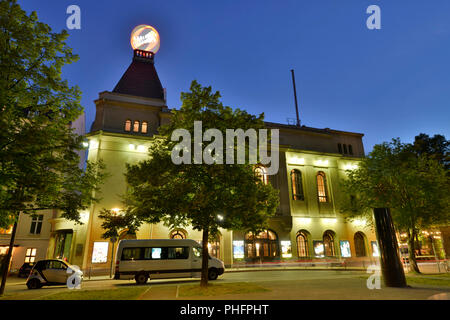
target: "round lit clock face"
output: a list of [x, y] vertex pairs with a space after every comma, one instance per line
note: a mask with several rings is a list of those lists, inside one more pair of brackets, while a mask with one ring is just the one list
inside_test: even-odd
[[160, 38], [158, 33], [156, 29], [151, 26], [147, 25], [139, 25], [134, 28], [131, 34], [131, 40], [130, 38], [131, 45], [134, 50], [137, 49], [141, 50], [148, 51], [155, 53], [159, 50], [160, 44]]

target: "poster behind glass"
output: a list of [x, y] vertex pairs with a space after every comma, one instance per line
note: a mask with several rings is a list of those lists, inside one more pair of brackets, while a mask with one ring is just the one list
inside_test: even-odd
[[108, 252], [108, 247], [109, 243], [107, 242], [94, 242], [93, 252], [92, 257], [92, 263], [103, 263], [107, 262]]
[[319, 240], [314, 240], [313, 243], [313, 247], [315, 256], [318, 257], [323, 258], [324, 256], [324, 246], [323, 241]]
[[341, 254], [343, 258], [351, 257], [350, 242], [347, 240], [341, 240], [340, 243]]

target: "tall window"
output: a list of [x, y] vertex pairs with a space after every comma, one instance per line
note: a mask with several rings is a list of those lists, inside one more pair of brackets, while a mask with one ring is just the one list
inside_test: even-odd
[[363, 233], [361, 232], [357, 232], [354, 236], [354, 240], [356, 255], [358, 257], [365, 257], [366, 255], [365, 242], [365, 238]]
[[293, 200], [304, 200], [303, 188], [302, 181], [302, 175], [300, 171], [296, 169], [295, 169], [291, 171], [290, 176], [291, 174], [292, 194]]
[[170, 239], [186, 239], [186, 235], [183, 231], [179, 230], [173, 230], [170, 234]]
[[319, 202], [327, 202], [328, 200], [327, 188], [326, 181], [326, 176], [324, 172], [323, 171], [319, 171], [317, 174], [317, 184], [318, 196]]
[[140, 122], [136, 120], [134, 122], [133, 128], [133, 132], [139, 132]]
[[332, 231], [328, 230], [324, 233], [323, 238], [324, 248], [325, 256], [329, 256], [330, 257], [335, 256], [334, 239], [334, 234]]
[[26, 252], [25, 261], [23, 262], [28, 263], [33, 263], [35, 262], [36, 254], [36, 248], [27, 248]]
[[342, 153], [342, 144], [340, 143], [338, 143], [338, 152], [341, 153]]
[[125, 123], [125, 131], [129, 132], [130, 130], [131, 132], [131, 120], [127, 119]]
[[347, 154], [347, 145], [345, 144], [343, 144], [343, 148], [344, 154]]
[[353, 155], [352, 145], [348, 145], [348, 150], [350, 155]]
[[143, 121], [142, 124], [141, 129], [141, 133], [147, 133], [148, 129], [148, 123], [147, 121]]
[[254, 170], [255, 174], [255, 176], [259, 179], [265, 184], [269, 183], [268, 182], [268, 176], [266, 170], [264, 166], [259, 165], [257, 166], [256, 166]]
[[30, 228], [30, 233], [33, 234], [40, 234], [41, 232], [42, 225], [43, 219], [43, 215], [37, 215], [33, 217], [32, 220]]
[[297, 245], [298, 257], [307, 257], [309, 256], [308, 243], [308, 239], [307, 234], [303, 231], [299, 231], [297, 234]]

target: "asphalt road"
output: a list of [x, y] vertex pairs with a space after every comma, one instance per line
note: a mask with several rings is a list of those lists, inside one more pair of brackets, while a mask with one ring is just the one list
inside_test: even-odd
[[[271, 293], [264, 293], [264, 295], [252, 294], [244, 297], [250, 299], [427, 299], [432, 296], [444, 293], [448, 297], [450, 290], [445, 288], [438, 288], [418, 286], [409, 289], [389, 288], [383, 288], [379, 290], [368, 290], [366, 283], [367, 273], [356, 271], [306, 270], [279, 270], [275, 271], [263, 271], [229, 272], [221, 276], [213, 283], [251, 282], [271, 289]], [[66, 286], [46, 287], [36, 290], [27, 290], [24, 280], [14, 279], [7, 284], [5, 298], [14, 299], [40, 299], [55, 292], [69, 290]], [[147, 283], [152, 288], [149, 292], [155, 292], [156, 296], [148, 295], [145, 299], [175, 299], [176, 288], [182, 285], [192, 283], [198, 283], [199, 279], [173, 279], [171, 280], [152, 280]], [[135, 286], [135, 280], [111, 280], [99, 280], [83, 281], [82, 290], [104, 289], [113, 288], [119, 286]], [[163, 292], [166, 288], [172, 288], [167, 296], [156, 294], [161, 288]], [[243, 297], [226, 296], [218, 298], [229, 299], [238, 299]]]

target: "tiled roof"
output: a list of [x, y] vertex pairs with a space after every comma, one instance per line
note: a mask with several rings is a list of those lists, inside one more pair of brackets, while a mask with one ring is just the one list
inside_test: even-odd
[[153, 55], [149, 57], [144, 57], [135, 51], [135, 54], [132, 62], [117, 84], [113, 90], [113, 92], [143, 97], [159, 99], [164, 99], [164, 91], [155, 68], [153, 61]]

